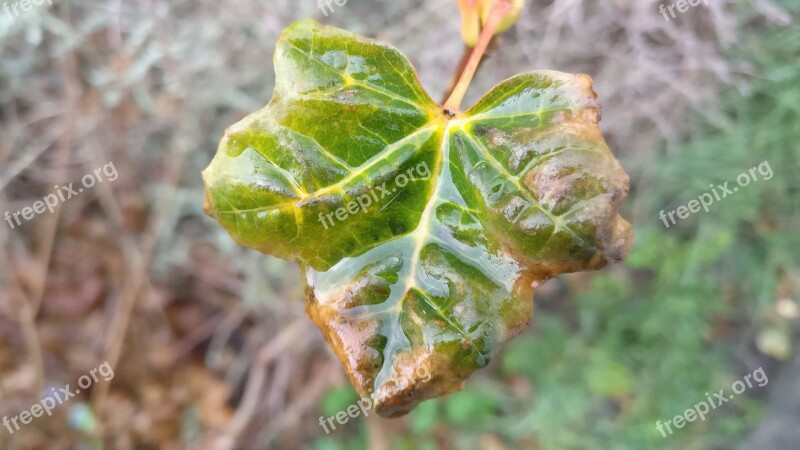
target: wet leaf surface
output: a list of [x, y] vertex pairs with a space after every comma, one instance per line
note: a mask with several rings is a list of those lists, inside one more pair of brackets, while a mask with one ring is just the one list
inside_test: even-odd
[[386, 417], [404, 414], [421, 401], [460, 389], [471, 373], [487, 364], [498, 345], [520, 332], [530, 321], [534, 286], [560, 273], [598, 269], [625, 256], [631, 241], [631, 227], [617, 213], [628, 192], [628, 178], [608, 148], [598, 127], [599, 107], [588, 76], [546, 71], [527, 72], [500, 83], [466, 112], [444, 114], [421, 87], [409, 61], [395, 48], [311, 21], [299, 21], [285, 30], [275, 50], [276, 88], [270, 104], [228, 129], [215, 158], [205, 172], [207, 212], [219, 221], [238, 243], [300, 264], [305, 275], [307, 311], [338, 355], [359, 395], [372, 397], [377, 411]]

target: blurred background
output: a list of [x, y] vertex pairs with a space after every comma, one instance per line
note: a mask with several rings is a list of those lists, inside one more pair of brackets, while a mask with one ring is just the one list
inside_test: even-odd
[[[272, 51], [280, 31], [296, 19], [309, 17], [389, 42], [408, 55], [433, 99], [440, 99], [463, 52], [455, 0], [348, 0], [325, 17], [314, 0], [40, 0], [0, 0], [0, 214], [18, 211], [112, 162], [118, 174], [20, 225], [0, 222], [0, 417], [16, 415], [106, 362], [115, 372], [112, 381], [99, 380], [61, 406], [15, 431], [0, 425], [0, 449], [167, 449], [206, 448], [351, 450], [458, 449], [800, 449], [800, 173], [800, 4], [795, 0], [708, 0], [666, 21], [656, 0], [529, 0], [518, 24], [498, 40], [470, 89], [465, 106], [505, 78], [534, 68], [590, 73], [604, 108], [601, 126], [613, 151], [631, 176], [632, 191], [622, 214], [635, 225], [636, 241], [628, 260], [600, 272], [565, 276], [549, 281], [536, 292], [536, 311], [530, 326], [469, 380], [464, 392], [424, 403], [403, 419], [357, 417], [327, 434], [318, 423], [358, 400], [340, 365], [319, 332], [304, 315], [302, 279], [295, 265], [239, 247], [203, 211], [201, 170], [210, 162], [225, 128], [268, 102], [273, 88]], [[659, 217], [767, 160], [774, 174], [667, 228]], [[655, 427], [761, 367], [769, 379], [665, 438]]]

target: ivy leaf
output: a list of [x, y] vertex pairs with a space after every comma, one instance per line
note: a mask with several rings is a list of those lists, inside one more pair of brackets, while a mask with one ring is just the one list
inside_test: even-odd
[[270, 104], [228, 129], [214, 160], [204, 172], [207, 210], [240, 244], [299, 263], [306, 278], [306, 309], [339, 357], [359, 395], [371, 398], [379, 415], [403, 415], [421, 401], [461, 389], [468, 375], [487, 364], [498, 345], [521, 331], [531, 318], [533, 287], [558, 273], [598, 269], [625, 256], [631, 240], [631, 227], [617, 213], [628, 192], [628, 178], [608, 148], [598, 127], [599, 107], [588, 76], [546, 71], [527, 72], [500, 83], [467, 111], [453, 115], [443, 112], [421, 87], [409, 61], [393, 47], [311, 21], [298, 21], [284, 31], [275, 51], [276, 88]]

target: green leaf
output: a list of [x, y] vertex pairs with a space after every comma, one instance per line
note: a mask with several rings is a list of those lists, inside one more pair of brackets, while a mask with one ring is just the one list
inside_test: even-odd
[[341, 411], [345, 411], [349, 406], [355, 404], [358, 400], [357, 396], [351, 387], [345, 384], [344, 386], [336, 387], [327, 391], [322, 399], [322, 412], [327, 417], [335, 416], [335, 414]]
[[420, 405], [409, 414], [409, 425], [412, 431], [416, 433], [425, 433], [431, 430], [438, 423], [439, 411], [439, 406], [437, 401], [433, 400]]
[[625, 366], [614, 360], [609, 356], [601, 352], [594, 356], [585, 374], [587, 384], [592, 393], [598, 396], [606, 396], [611, 397], [625, 394], [630, 391], [632, 383], [631, 374]]
[[204, 172], [207, 211], [242, 245], [297, 262], [305, 274], [307, 313], [319, 327], [342, 362], [359, 396], [371, 396], [380, 415], [403, 415], [421, 401], [458, 390], [473, 371], [487, 364], [498, 344], [513, 337], [528, 324], [532, 311], [532, 296], [535, 285], [560, 273], [598, 269], [625, 256], [631, 239], [630, 225], [618, 216], [618, 207], [628, 194], [628, 178], [608, 148], [598, 127], [599, 107], [588, 76], [542, 71], [521, 74], [499, 84], [470, 109], [450, 116], [440, 109], [421, 87], [409, 61], [395, 48], [311, 21], [299, 21], [283, 31], [275, 52], [276, 88], [270, 104], [228, 129], [214, 160]]
[[480, 423], [496, 415], [496, 409], [491, 399], [480, 392], [469, 390], [465, 390], [449, 397], [444, 401], [445, 409], [445, 415], [449, 423], [456, 425], [463, 425], [469, 423]]

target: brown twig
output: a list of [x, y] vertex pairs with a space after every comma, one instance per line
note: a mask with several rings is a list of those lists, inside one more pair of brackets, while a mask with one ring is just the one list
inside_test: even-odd
[[[165, 181], [168, 186], [156, 208], [154, 215], [149, 219], [144, 246], [143, 244], [141, 252], [130, 252], [127, 256], [133, 260], [128, 263], [130, 277], [125, 280], [116, 309], [109, 327], [109, 336], [105, 360], [114, 368], [119, 360], [133, 309], [136, 302], [143, 289], [148, 283], [148, 267], [159, 239], [162, 224], [170, 209], [183, 172], [185, 157], [188, 151], [188, 144], [185, 137], [188, 132], [188, 113], [184, 111], [183, 115], [184, 119], [179, 127], [177, 141], [172, 150], [167, 166], [169, 170]], [[93, 394], [93, 402], [97, 410], [101, 409], [111, 383], [104, 383], [98, 385]]]
[[[313, 379], [306, 389], [291, 403], [285, 408], [284, 413], [275, 420], [270, 422], [267, 428], [258, 439], [266, 445], [269, 444], [279, 436], [281, 430], [295, 423], [301, 417], [303, 413], [309, 410], [322, 395], [328, 387], [336, 383], [336, 379], [332, 377], [324, 377], [320, 376]], [[321, 371], [328, 373], [340, 370], [338, 361], [332, 358]]]
[[239, 437], [250, 422], [261, 400], [261, 394], [266, 379], [269, 363], [287, 348], [295, 344], [298, 339], [309, 335], [310, 322], [304, 318], [300, 318], [282, 330], [279, 335], [261, 348], [254, 359], [242, 398], [242, 402], [228, 425], [225, 433], [217, 441], [216, 448], [220, 450], [227, 450], [235, 448]]
[[[67, 169], [77, 123], [77, 116], [80, 106], [81, 86], [77, 60], [75, 50], [68, 52], [62, 60], [60, 67], [64, 96], [66, 100], [66, 107], [64, 111], [63, 124], [64, 133], [58, 141], [58, 151], [56, 161], [57, 179], [62, 183], [67, 177]], [[40, 240], [43, 244], [37, 253], [41, 274], [33, 288], [31, 295], [31, 310], [34, 316], [38, 315], [43, 299], [53, 250], [58, 231], [63, 206], [63, 202], [57, 202], [53, 212], [40, 230]], [[69, 4], [63, 7], [64, 22], [69, 23], [70, 19]]]
[[[34, 370], [33, 391], [34, 395], [42, 391], [44, 384], [43, 354], [35, 322], [35, 315], [32, 309], [30, 299], [19, 284], [15, 272], [11, 267], [11, 263], [6, 256], [6, 252], [0, 252], [0, 265], [6, 273], [15, 275], [9, 277], [7, 294], [14, 305], [17, 312], [17, 318], [20, 325], [29, 357]], [[3, 229], [2, 236], [5, 244], [7, 231]]]
[[[179, 67], [174, 61], [164, 38], [164, 23], [158, 19], [155, 36], [163, 51], [165, 67], [171, 78], [178, 83], [180, 103], [178, 115], [181, 119], [177, 126], [174, 142], [165, 166], [169, 169], [165, 179], [166, 188], [148, 222], [145, 240], [140, 252], [131, 251], [127, 256], [133, 260], [128, 263], [130, 277], [125, 280], [109, 329], [109, 335], [105, 361], [115, 368], [119, 361], [134, 306], [142, 291], [149, 283], [148, 267], [162, 231], [162, 225], [170, 209], [182, 177], [189, 148], [189, 134], [192, 117], [189, 113], [183, 89]], [[99, 384], [93, 394], [92, 401], [95, 411], [101, 411], [111, 383]]]
[[[43, 244], [36, 250], [37, 267], [38, 271], [29, 295], [24, 295], [24, 290], [19, 286], [17, 290], [20, 295], [20, 301], [18, 305], [18, 316], [34, 370], [34, 392], [41, 392], [44, 388], [44, 358], [36, 328], [36, 318], [44, 296], [50, 263], [60, 220], [61, 209], [63, 205], [59, 203], [52, 214], [40, 229], [38, 241]], [[61, 61], [60, 70], [63, 83], [63, 94], [67, 104], [63, 121], [64, 133], [59, 136], [57, 157], [55, 162], [59, 180], [65, 179], [76, 121], [76, 114], [81, 90], [74, 51], [69, 51]], [[69, 23], [69, 8], [67, 4], [63, 9], [65, 22]]]

